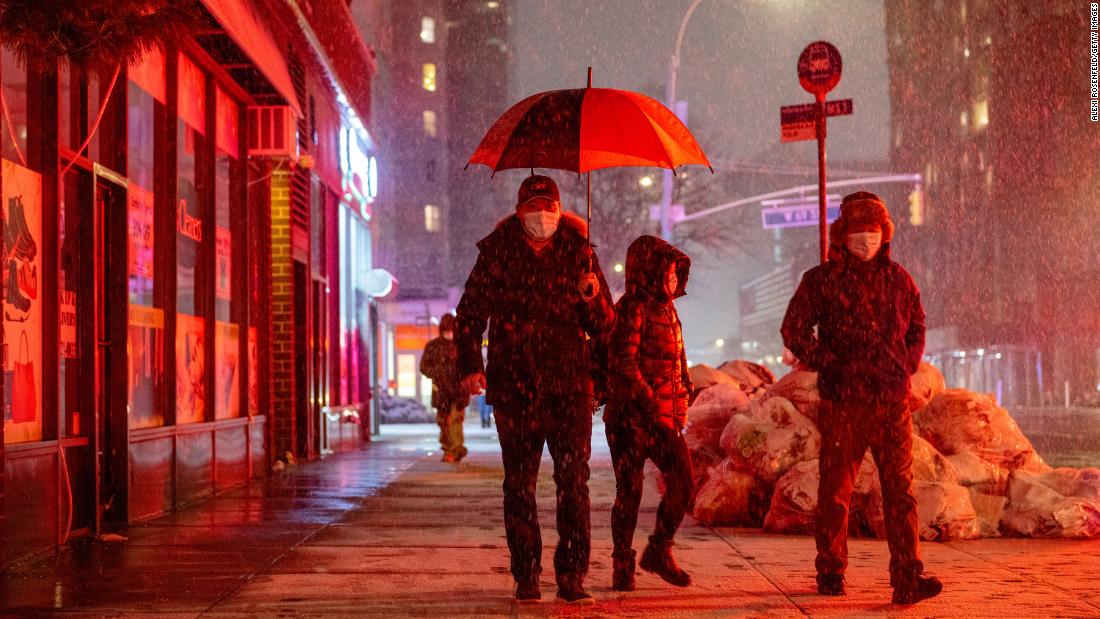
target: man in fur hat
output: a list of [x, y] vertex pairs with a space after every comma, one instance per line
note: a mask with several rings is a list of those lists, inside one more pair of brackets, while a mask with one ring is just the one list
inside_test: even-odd
[[847, 553], [848, 512], [855, 477], [866, 450], [870, 447], [881, 479], [894, 603], [909, 604], [937, 595], [943, 587], [938, 579], [924, 576], [920, 557], [917, 506], [912, 487], [912, 418], [906, 403], [910, 377], [917, 369], [924, 350], [925, 317], [917, 287], [905, 269], [890, 258], [890, 244], [895, 229], [883, 200], [871, 192], [859, 192], [844, 196], [839, 217], [830, 230], [830, 261], [806, 272], [788, 308], [781, 330], [784, 343], [803, 363], [818, 372], [822, 406], [818, 421], [822, 437], [818, 502], [815, 525], [817, 582], [819, 594], [843, 595]]
[[[562, 211], [556, 183], [546, 176], [532, 175], [520, 187], [515, 213], [499, 223], [494, 231], [478, 243], [479, 255], [457, 309], [456, 340], [459, 372], [470, 395], [486, 389], [487, 402], [493, 406], [504, 466], [504, 518], [518, 602], [538, 602], [542, 547], [536, 502], [536, 480], [545, 443], [554, 461], [554, 478], [557, 485], [557, 526], [559, 541], [554, 559], [559, 596], [570, 603], [590, 603], [594, 600], [583, 588], [590, 552], [590, 508], [588, 486], [594, 392], [588, 338], [605, 337], [613, 328], [614, 310], [599, 264], [586, 237], [584, 220]], [[482, 336], [489, 325], [488, 363], [484, 367], [481, 352]]]

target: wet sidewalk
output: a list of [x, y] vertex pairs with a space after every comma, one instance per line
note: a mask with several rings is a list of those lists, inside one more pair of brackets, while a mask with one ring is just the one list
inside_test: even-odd
[[[0, 607], [8, 613], [74, 612], [113, 616], [154, 612], [184, 617], [205, 616], [597, 616], [942, 616], [989, 617], [1100, 616], [1100, 542], [999, 540], [923, 545], [927, 565], [947, 583], [943, 596], [910, 608], [890, 606], [884, 541], [854, 540], [847, 597], [827, 598], [814, 594], [812, 538], [765, 535], [757, 530], [707, 529], [687, 520], [675, 552], [696, 583], [688, 589], [676, 589], [641, 571], [636, 593], [610, 592], [610, 510], [615, 486], [601, 426], [595, 433], [592, 484], [593, 560], [588, 584], [598, 601], [593, 607], [571, 607], [555, 601], [552, 568], [554, 494], [548, 459], [544, 459], [539, 495], [545, 545], [542, 605], [514, 606], [501, 509], [502, 470], [495, 435], [468, 419], [470, 456], [459, 466], [441, 464], [430, 426], [389, 428], [385, 438], [362, 451], [333, 457], [233, 492], [127, 532], [128, 542], [77, 548], [6, 575], [0, 590]], [[636, 544], [642, 546], [655, 517], [656, 491], [648, 484]]]

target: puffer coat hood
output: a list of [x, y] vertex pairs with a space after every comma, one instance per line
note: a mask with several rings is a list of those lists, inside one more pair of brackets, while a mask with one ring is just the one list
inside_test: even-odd
[[[626, 274], [627, 290], [616, 306], [616, 324], [610, 339], [609, 377], [610, 391], [609, 402], [604, 417], [606, 424], [633, 423], [645, 428], [654, 423], [676, 429], [685, 425], [688, 399], [693, 387], [688, 373], [681, 324], [672, 300], [685, 294], [690, 267], [688, 256], [665, 241], [653, 236], [641, 236], [628, 247]], [[665, 276], [672, 263], [677, 267], [678, 286], [671, 296], [665, 289]]]
[[632, 242], [628, 249], [626, 264], [626, 292], [644, 299], [667, 300], [668, 296], [665, 286], [665, 276], [670, 265], [676, 263], [677, 269], [678, 287], [671, 297], [675, 299], [685, 295], [691, 264], [691, 260], [686, 254], [660, 238], [645, 234]]

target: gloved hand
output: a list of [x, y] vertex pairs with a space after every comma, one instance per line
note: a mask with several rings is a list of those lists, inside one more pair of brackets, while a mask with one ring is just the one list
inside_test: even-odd
[[482, 373], [477, 373], [466, 376], [461, 382], [463, 389], [471, 396], [479, 395], [486, 386], [486, 376]]
[[582, 275], [578, 282], [578, 290], [583, 301], [587, 303], [595, 299], [600, 294], [600, 285], [599, 280], [595, 273], [590, 272]]

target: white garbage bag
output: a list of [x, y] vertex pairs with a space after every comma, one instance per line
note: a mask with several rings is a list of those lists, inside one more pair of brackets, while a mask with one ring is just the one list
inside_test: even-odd
[[816, 423], [821, 399], [818, 391], [817, 380], [818, 376], [816, 372], [808, 371], [793, 371], [786, 374], [775, 383], [769, 386], [761, 400], [765, 400], [775, 397], [781, 397], [791, 402], [802, 414]]
[[953, 464], [930, 443], [914, 433], [913, 437], [913, 472], [914, 480], [958, 484], [960, 480], [958, 472]]
[[909, 402], [910, 410], [918, 410], [926, 405], [937, 395], [945, 390], [945, 380], [941, 372], [934, 366], [925, 362], [921, 362], [916, 373], [912, 375]]
[[1005, 496], [1007, 491], [1007, 482], [1010, 471], [1004, 467], [982, 460], [972, 449], [965, 449], [957, 453], [946, 457], [955, 469], [961, 485], [972, 488], [981, 493], [990, 495]]
[[771, 371], [761, 365], [743, 360], [733, 360], [722, 364], [718, 370], [731, 376], [752, 398], [763, 394], [767, 387], [775, 382], [775, 378]]
[[1002, 518], [1002, 528], [1006, 533], [1034, 537], [1094, 538], [1100, 535], [1100, 470], [1093, 468], [1076, 469], [1068, 468], [1056, 468], [1046, 473], [1020, 469], [1013, 472], [1008, 481], [1008, 503]]
[[720, 383], [702, 390], [687, 413], [687, 424], [683, 434], [691, 455], [697, 480], [705, 479], [707, 468], [717, 464], [727, 456], [720, 448], [719, 440], [725, 427], [735, 411], [748, 403], [748, 398], [738, 387], [730, 383]]
[[816, 459], [820, 448], [820, 435], [813, 423], [784, 398], [775, 397], [763, 402], [753, 402], [746, 408], [732, 416], [720, 439], [720, 447], [728, 456], [745, 461], [760, 479], [771, 484], [799, 462]]
[[962, 389], [949, 389], [933, 397], [929, 404], [914, 413], [914, 424], [918, 433], [945, 455], [953, 455], [969, 448], [983, 460], [1008, 469], [1043, 467], [1043, 461], [1004, 408], [998, 407], [991, 395], [972, 392]]
[[703, 390], [718, 384], [729, 384], [736, 387], [740, 385], [733, 377], [710, 366], [705, 364], [697, 364], [689, 367], [688, 372], [696, 390]]
[[977, 515], [982, 537], [1000, 537], [1000, 527], [1007, 501], [1007, 497], [988, 494], [981, 492], [979, 487], [972, 486], [968, 488], [971, 496], [971, 502]]
[[[791, 534], [812, 534], [820, 481], [818, 459], [796, 463], [776, 484], [768, 511], [764, 520], [764, 529], [769, 532]], [[877, 477], [877, 471], [871, 457], [868, 453], [862, 462], [855, 481], [849, 515], [849, 534], [855, 536], [867, 536], [884, 537], [884, 521], [882, 509], [881, 491]]]
[[920, 535], [922, 539], [930, 541], [941, 541], [974, 539], [980, 537], [981, 531], [978, 517], [971, 502], [970, 492], [964, 487], [955, 483], [946, 483], [922, 481], [914, 481], [914, 492], [916, 496]]
[[751, 472], [744, 470], [734, 461], [727, 459], [708, 470], [705, 480], [696, 494], [692, 513], [693, 517], [701, 523], [709, 525], [748, 526], [760, 526], [762, 516], [767, 504], [766, 491]]

